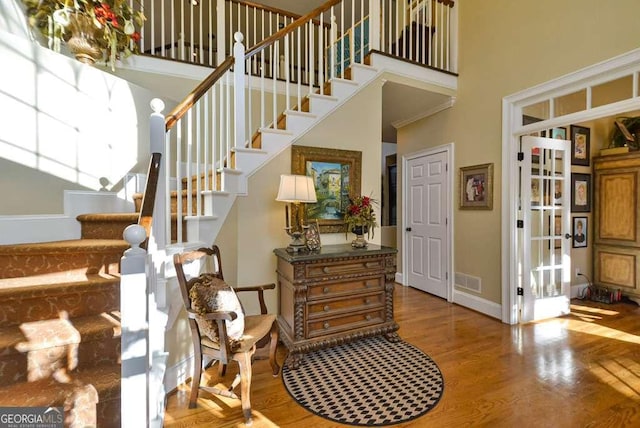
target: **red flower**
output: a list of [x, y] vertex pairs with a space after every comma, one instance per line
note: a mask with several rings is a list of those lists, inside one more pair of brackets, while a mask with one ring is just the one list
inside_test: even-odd
[[135, 33], [131, 34], [131, 38], [136, 42], [138, 42], [140, 40], [141, 36], [138, 32], [133, 32]]

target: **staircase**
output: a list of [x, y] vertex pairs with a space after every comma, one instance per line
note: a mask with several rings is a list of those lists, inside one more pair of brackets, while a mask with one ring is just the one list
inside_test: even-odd
[[120, 301], [119, 263], [123, 253], [129, 246], [122, 238], [123, 225], [135, 223], [137, 215], [113, 215], [114, 223], [108, 221], [109, 215], [81, 215], [83, 238], [76, 240], [0, 246], [0, 407], [64, 407], [65, 426], [78, 427], [96, 426], [105, 427], [120, 427]]

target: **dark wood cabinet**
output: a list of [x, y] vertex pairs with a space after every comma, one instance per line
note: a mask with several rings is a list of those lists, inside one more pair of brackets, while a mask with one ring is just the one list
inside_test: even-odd
[[361, 338], [376, 335], [384, 335], [391, 341], [400, 340], [396, 333], [398, 326], [393, 317], [393, 293], [396, 268], [396, 249], [370, 244], [367, 248], [353, 249], [350, 244], [325, 246], [316, 252], [292, 254], [283, 249], [276, 249], [279, 297], [279, 315], [280, 337], [290, 353], [288, 366], [295, 369], [304, 353]]

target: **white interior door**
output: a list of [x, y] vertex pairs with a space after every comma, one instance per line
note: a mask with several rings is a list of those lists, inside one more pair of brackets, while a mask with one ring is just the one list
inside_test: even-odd
[[519, 282], [518, 286], [520, 321], [525, 322], [557, 316], [569, 313], [570, 295], [570, 182], [570, 141], [527, 136], [522, 138], [522, 157], [521, 168], [519, 218], [521, 222], [518, 235]]
[[410, 159], [407, 163], [405, 172], [407, 193], [405, 236], [407, 253], [407, 279], [406, 284], [446, 299], [448, 292], [448, 270], [447, 272], [449, 246], [447, 228], [447, 205], [449, 190], [447, 171], [447, 152], [440, 152]]

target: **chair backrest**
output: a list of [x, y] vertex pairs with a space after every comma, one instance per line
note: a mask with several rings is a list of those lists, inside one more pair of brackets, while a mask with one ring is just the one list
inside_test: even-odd
[[[201, 248], [196, 250], [174, 255], [174, 263], [182, 297], [187, 309], [191, 309], [189, 293], [193, 283], [189, 281], [189, 276], [196, 277], [205, 272], [224, 280], [220, 252], [219, 247], [215, 244], [210, 248]], [[188, 270], [191, 275], [186, 274]]]

